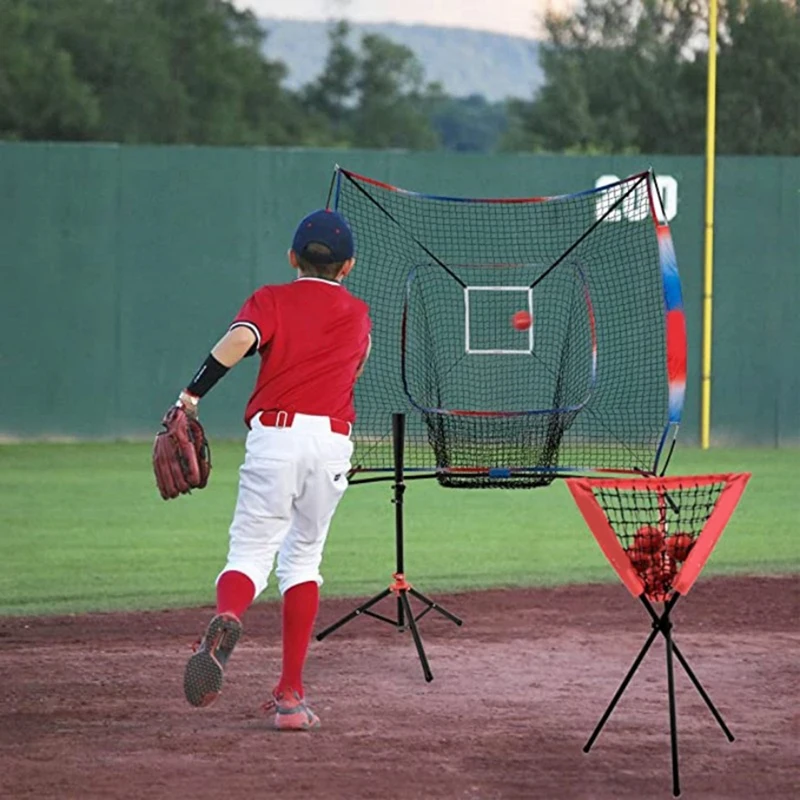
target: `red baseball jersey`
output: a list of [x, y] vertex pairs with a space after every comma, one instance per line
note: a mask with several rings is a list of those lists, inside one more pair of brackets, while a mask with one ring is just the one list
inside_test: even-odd
[[367, 304], [354, 297], [339, 283], [316, 278], [300, 278], [288, 284], [263, 286], [247, 299], [231, 326], [247, 326], [257, 337], [256, 347], [261, 356], [261, 363], [254, 390], [246, 408], [245, 419], [247, 423], [259, 411], [280, 410], [306, 414], [335, 417], [352, 423], [355, 419], [353, 395], [357, 371], [367, 353], [371, 324]]

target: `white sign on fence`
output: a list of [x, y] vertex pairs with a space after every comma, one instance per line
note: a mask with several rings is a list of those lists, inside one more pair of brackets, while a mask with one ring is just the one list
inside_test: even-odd
[[[646, 182], [642, 182], [619, 206], [606, 216], [605, 221], [612, 222], [626, 220], [634, 222], [646, 219], [650, 213], [649, 199]], [[677, 215], [678, 203], [678, 184], [674, 177], [667, 175], [658, 175], [656, 181], [664, 211], [657, 204], [657, 216], [661, 220], [671, 221]], [[625, 190], [622, 185], [596, 196], [596, 218], [600, 219], [619, 199]], [[617, 183], [620, 179], [617, 175], [606, 175], [599, 176], [595, 182], [595, 188]]]

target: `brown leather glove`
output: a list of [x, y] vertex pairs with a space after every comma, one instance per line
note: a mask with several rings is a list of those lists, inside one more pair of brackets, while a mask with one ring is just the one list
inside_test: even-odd
[[189, 415], [183, 406], [175, 405], [168, 410], [162, 421], [165, 430], [158, 433], [155, 439], [152, 460], [156, 483], [163, 499], [171, 499], [195, 489], [201, 489], [206, 486], [211, 468], [210, 448], [203, 427], [197, 418]]

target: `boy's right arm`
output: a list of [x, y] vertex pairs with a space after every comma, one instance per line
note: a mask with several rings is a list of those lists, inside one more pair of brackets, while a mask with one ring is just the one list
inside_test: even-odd
[[[227, 372], [247, 355], [257, 350], [261, 331], [266, 327], [247, 320], [235, 322], [224, 336], [219, 340], [186, 388], [180, 392], [178, 401], [169, 408], [162, 421], [165, 430], [157, 435], [154, 445], [152, 460], [157, 486], [164, 499], [169, 499], [206, 485], [211, 468], [210, 455], [204, 429], [197, 418], [199, 401]], [[244, 306], [258, 319], [258, 305], [253, 295]]]
[[270, 286], [264, 286], [257, 290], [246, 300], [226, 334], [219, 340], [188, 386], [180, 393], [178, 401], [190, 415], [197, 416], [199, 400], [234, 366], [246, 356], [254, 353], [271, 339], [274, 329], [274, 300]]
[[252, 350], [256, 343], [256, 335], [249, 327], [237, 326], [230, 329], [218, 342], [211, 351], [210, 356], [197, 372], [193, 380], [179, 395], [179, 401], [190, 414], [196, 416], [199, 400], [227, 371], [238, 363]]
[[233, 367], [248, 354], [256, 343], [256, 335], [249, 327], [237, 326], [229, 330], [220, 340], [211, 351], [212, 355], [221, 363], [229, 368]]

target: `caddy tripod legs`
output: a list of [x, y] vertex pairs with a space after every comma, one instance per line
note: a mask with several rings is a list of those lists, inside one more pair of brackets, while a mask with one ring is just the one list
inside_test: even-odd
[[640, 665], [656, 638], [659, 632], [659, 628], [654, 625], [653, 629], [645, 643], [619, 687], [583, 749], [583, 753], [588, 753], [611, 715]]
[[[677, 645], [672, 640], [672, 650], [676, 658], [698, 693], [703, 700], [729, 742], [735, 741], [735, 737], [727, 726], [724, 720], [681, 652]], [[661, 620], [657, 613], [650, 603], [643, 597], [643, 603], [647, 609], [654, 623], [660, 626]]]
[[669, 614], [680, 596], [676, 592], [665, 605], [663, 613], [660, 617], [649, 601], [643, 594], [640, 598], [652, 619], [652, 630], [614, 696], [583, 749], [583, 753], [588, 753], [614, 710], [621, 697], [659, 633], [664, 636], [666, 644], [667, 674], [671, 751], [673, 788], [674, 797], [680, 796], [680, 786], [677, 732], [677, 721], [673, 656], [679, 662], [729, 741], [734, 741], [734, 737], [672, 638], [673, 625]]

